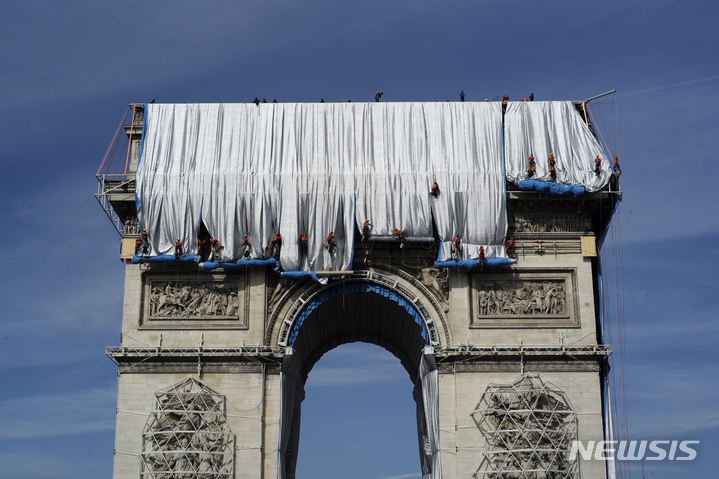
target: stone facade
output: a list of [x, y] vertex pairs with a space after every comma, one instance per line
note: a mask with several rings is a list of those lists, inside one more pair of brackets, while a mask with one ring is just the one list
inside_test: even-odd
[[[236, 437], [236, 478], [276, 478], [280, 392], [279, 371], [283, 350], [279, 348], [281, 327], [300, 297], [316, 283], [309, 280], [288, 280], [267, 269], [253, 268], [215, 273], [198, 272], [197, 267], [173, 264], [126, 264], [122, 345], [110, 355], [118, 364], [119, 379], [114, 478], [139, 478], [143, 428], [153, 408], [153, 393], [191, 375], [225, 396], [227, 424]], [[389, 279], [395, 289], [420, 298], [437, 330], [436, 344], [438, 351], [452, 346], [527, 345], [593, 344], [596, 321], [591, 258], [580, 255], [580, 236], [562, 239], [573, 244], [559, 253], [514, 247], [510, 254], [519, 260], [513, 265], [488, 271], [436, 270], [431, 265], [437, 251], [409, 245], [403, 250], [380, 244], [371, 249], [359, 244], [355, 252], [355, 274], [368, 270]], [[440, 444], [443, 452], [443, 478], [470, 477], [483, 459], [483, 437], [469, 416], [488, 383], [511, 383], [524, 372], [541, 372], [549, 381], [563, 389], [577, 412], [579, 440], [602, 440], [601, 355], [571, 356], [559, 353], [494, 356], [479, 355], [468, 361], [465, 353], [448, 350], [438, 355], [439, 379]], [[581, 463], [581, 478], [604, 478], [603, 465], [596, 462]], [[489, 306], [488, 292], [494, 292], [493, 306]]]
[[[439, 435], [443, 479], [470, 478], [482, 462], [485, 442], [471, 415], [489, 383], [512, 383], [524, 373], [539, 373], [563, 392], [577, 414], [579, 441], [603, 440], [601, 389], [607, 352], [597, 334], [596, 256], [581, 245], [592, 245], [610, 217], [613, 198], [604, 191], [581, 198], [549, 198], [539, 193], [509, 190], [508, 197], [509, 232], [514, 242], [508, 252], [516, 264], [467, 272], [462, 269], [438, 270], [434, 266], [438, 246], [408, 242], [402, 250], [395, 243], [355, 242], [353, 275], [328, 278], [329, 283], [372, 281], [403, 298], [417, 310], [435, 350], [438, 365]], [[244, 268], [206, 273], [190, 262], [134, 264], [126, 260], [121, 345], [107, 352], [119, 369], [114, 471], [114, 479], [140, 478], [144, 428], [157, 406], [154, 394], [193, 376], [225, 398], [225, 422], [235, 438], [235, 479], [276, 479], [281, 415], [280, 370], [289, 333], [316, 283], [308, 279], [290, 279], [263, 268]], [[128, 182], [112, 206], [123, 221], [128, 249], [132, 249], [139, 232], [133, 204], [134, 183]], [[605, 479], [604, 464], [596, 461], [580, 461], [582, 479]], [[131, 172], [136, 164], [140, 135], [132, 134]]]

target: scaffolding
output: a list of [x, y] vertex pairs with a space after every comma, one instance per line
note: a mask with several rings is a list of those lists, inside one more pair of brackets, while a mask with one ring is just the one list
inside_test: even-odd
[[141, 137], [144, 118], [144, 104], [130, 104], [126, 109], [117, 128], [110, 144], [96, 173], [96, 177], [98, 181], [98, 189], [95, 197], [113, 226], [121, 237], [125, 234], [123, 208], [117, 208], [119, 201], [134, 203], [135, 175], [136, 161], [139, 156], [139, 151], [134, 151], [133, 139], [138, 143]]
[[526, 373], [510, 384], [489, 384], [471, 415], [485, 438], [485, 450], [482, 461], [473, 475], [477, 478], [500, 479], [575, 479], [579, 477], [579, 464], [577, 459], [569, 461], [570, 447], [577, 438], [577, 415], [563, 391], [547, 381], [539, 373]]
[[165, 389], [155, 392], [155, 407], [148, 420], [142, 434], [141, 469], [140, 475], [141, 479], [197, 478], [210, 479], [234, 477], [234, 461], [235, 437], [227, 423], [225, 415], [225, 397], [196, 378], [189, 376], [183, 380]]

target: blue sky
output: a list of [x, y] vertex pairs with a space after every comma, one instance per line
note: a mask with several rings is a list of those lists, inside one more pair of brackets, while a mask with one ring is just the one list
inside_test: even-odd
[[[718, 288], [719, 194], [708, 178], [715, 175], [719, 108], [719, 6], [713, 1], [607, 1], [603, 2], [455, 1], [258, 1], [244, 2], [152, 1], [4, 1], [0, 25], [0, 101], [6, 107], [0, 120], [0, 158], [4, 175], [1, 243], [9, 254], [2, 260], [0, 355], [0, 478], [92, 478], [112, 475], [116, 381], [114, 365], [104, 355], [104, 346], [119, 344], [123, 276], [117, 237], [93, 198], [96, 171], [128, 102], [250, 102], [255, 96], [286, 102], [333, 101], [372, 101], [376, 92], [384, 91], [383, 101], [456, 101], [462, 89], [468, 101], [526, 97], [533, 92], [537, 100], [580, 100], [617, 88], [615, 102], [603, 104], [607, 140], [621, 159], [624, 196], [615, 234], [622, 239], [626, 386], [629, 435], [637, 439], [700, 439], [699, 457], [694, 462], [647, 462], [644, 473], [652, 478], [711, 477], [719, 434]], [[397, 360], [375, 346], [351, 345], [335, 350], [318, 363], [308, 382], [298, 472], [304, 477], [401, 478], [419, 477], [411, 385]], [[321, 441], [323, 426], [334, 440]], [[357, 476], [347, 476], [348, 463]]]

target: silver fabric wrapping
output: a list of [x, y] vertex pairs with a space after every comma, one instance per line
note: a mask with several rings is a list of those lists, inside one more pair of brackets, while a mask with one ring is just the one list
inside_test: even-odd
[[[611, 163], [599, 144], [587, 127], [572, 102], [524, 102], [510, 102], [506, 110], [504, 132], [506, 172], [507, 179], [512, 181], [529, 179], [527, 173], [529, 155], [533, 154], [535, 158], [536, 172], [531, 179], [550, 182], [548, 159], [553, 152], [556, 162], [556, 183], [584, 186], [588, 192], [597, 191], [607, 184], [611, 175]], [[600, 176], [594, 174], [595, 160], [597, 155], [602, 159]]]
[[427, 146], [430, 168], [439, 185], [440, 193], [437, 198], [430, 197], [433, 215], [442, 244], [441, 261], [452, 260], [451, 242], [457, 234], [462, 238], [458, 260], [478, 259], [480, 246], [484, 246], [486, 258], [506, 257], [506, 251], [503, 246], [507, 228], [505, 184], [502, 160], [502, 124], [500, 103], [438, 103], [426, 104], [428, 115], [432, 120], [427, 122]]
[[[463, 242], [459, 259], [477, 259], [479, 244], [484, 246], [487, 258], [505, 257], [506, 218], [501, 137], [501, 112], [499, 103], [377, 103], [291, 104], [147, 104], [143, 152], [137, 173], [138, 216], [150, 237], [151, 255], [172, 254], [178, 238], [185, 253], [196, 251], [199, 220], [224, 247], [219, 260], [232, 261], [243, 257], [243, 235], [250, 237], [252, 259], [267, 259], [271, 253], [267, 246], [275, 233], [282, 233], [281, 263], [284, 270], [326, 271], [351, 269], [354, 230], [369, 218], [374, 236], [390, 236], [397, 227], [410, 236], [432, 236], [432, 215], [443, 243], [441, 260], [451, 259], [451, 239], [460, 234]], [[300, 253], [299, 234], [308, 236], [308, 254]], [[332, 230], [337, 247], [332, 253], [326, 246], [326, 237]], [[428, 194], [436, 178], [442, 191], [437, 199]]]
[[439, 427], [439, 403], [438, 372], [433, 347], [425, 346], [420, 363], [413, 393], [417, 409], [417, 420], [420, 461], [423, 479], [441, 479], [442, 475], [441, 466]]

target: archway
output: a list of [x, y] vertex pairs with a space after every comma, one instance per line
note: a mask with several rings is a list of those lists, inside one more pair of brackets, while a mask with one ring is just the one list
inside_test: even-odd
[[329, 479], [360, 479], [404, 476], [408, 478], [418, 479], [421, 475], [416, 434], [416, 415], [412, 394], [413, 386], [408, 374], [396, 357], [384, 348], [370, 343], [356, 342], [341, 345], [325, 353], [310, 372], [304, 387], [305, 399], [302, 403], [300, 445], [296, 469], [296, 478]]
[[349, 279], [321, 289], [298, 310], [291, 321], [281, 373], [281, 406], [278, 460], [278, 479], [294, 479], [300, 434], [301, 403], [304, 398], [304, 386], [308, 373], [324, 353], [342, 344], [359, 341], [375, 344], [388, 350], [399, 359], [414, 384], [413, 396], [416, 404], [418, 440], [422, 472], [425, 479], [441, 479], [441, 467], [439, 449], [437, 369], [426, 321], [414, 302], [410, 302], [397, 287]]

